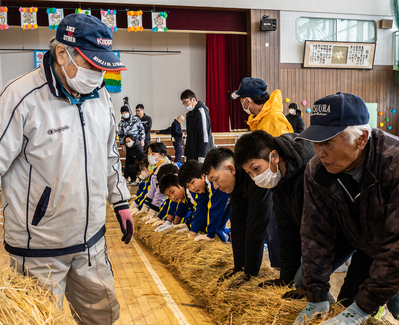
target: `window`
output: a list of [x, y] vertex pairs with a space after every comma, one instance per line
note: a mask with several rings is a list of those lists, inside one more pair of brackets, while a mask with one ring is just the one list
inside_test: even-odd
[[372, 43], [376, 41], [376, 25], [374, 21], [368, 20], [339, 19], [323, 18], [318, 18], [300, 17], [297, 21], [297, 37], [299, 41], [303, 42], [306, 40], [339, 41], [344, 42], [368, 42]]

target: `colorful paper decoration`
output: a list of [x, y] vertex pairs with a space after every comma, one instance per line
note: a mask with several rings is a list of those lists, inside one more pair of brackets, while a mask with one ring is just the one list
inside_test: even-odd
[[388, 126], [388, 130], [391, 130], [392, 128], [392, 126]]
[[382, 116], [383, 114], [383, 112], [381, 111], [377, 113], [379, 114], [377, 115]]
[[286, 103], [289, 103], [290, 101], [289, 97], [288, 99], [287, 97], [285, 100]]
[[384, 123], [380, 123], [379, 126], [382, 127], [384, 126]]
[[387, 118], [386, 116], [385, 121], [388, 122], [389, 120], [388, 116]]
[[393, 109], [391, 112], [394, 114], [395, 112], [396, 114], [396, 109]]
[[121, 71], [107, 71], [106, 73], [105, 71], [104, 78], [105, 86], [108, 92], [117, 93], [121, 92]]
[[[108, 92], [117, 93], [121, 92], [121, 83], [122, 85], [121, 71], [106, 71], [103, 78], [105, 83], [105, 86]], [[115, 54], [120, 60], [120, 52], [116, 51], [115, 50]]]
[[50, 30], [57, 30], [57, 28], [59, 24], [64, 17], [63, 9], [51, 8], [47, 8], [46, 12], [47, 12], [48, 15], [49, 27]]
[[101, 21], [105, 24], [114, 32], [118, 31], [117, 30], [116, 21], [116, 10], [112, 10], [108, 9], [109, 10], [102, 10], [100, 11], [101, 17]]
[[306, 106], [305, 105], [307, 104], [306, 100], [303, 100], [302, 103], [302, 105]]
[[128, 32], [130, 32], [135, 31], [133, 32], [143, 31], [142, 20], [143, 11], [141, 10], [137, 11], [127, 11], [127, 23], [128, 29], [127, 27]]
[[307, 113], [311, 113], [311, 109], [309, 108], [307, 108], [306, 111]]
[[10, 29], [9, 28], [7, 17], [8, 8], [4, 6], [1, 6], [0, 9], [0, 30]]
[[37, 14], [38, 8], [36, 7], [20, 7], [19, 9], [21, 16], [21, 28], [25, 30], [31, 30], [36, 29], [38, 28], [37, 21]]
[[166, 26], [166, 20], [168, 16], [169, 15], [165, 12], [152, 12], [152, 31], [156, 32], [161, 31], [162, 31], [166, 32], [168, 29]]
[[81, 14], [91, 15], [91, 9], [86, 9], [76, 8], [75, 11], [75, 13], [80, 13], [78, 14], [82, 13]]

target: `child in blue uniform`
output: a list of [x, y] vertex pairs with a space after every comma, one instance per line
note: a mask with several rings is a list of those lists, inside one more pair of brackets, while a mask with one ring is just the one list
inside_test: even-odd
[[[178, 176], [180, 186], [188, 188], [193, 193], [199, 194], [204, 193], [208, 196], [207, 211], [205, 222], [205, 229], [206, 235], [198, 235], [195, 239], [196, 241], [205, 240], [214, 241], [216, 234], [221, 241], [226, 242], [229, 236], [225, 232], [225, 226], [230, 217], [230, 195], [226, 193], [214, 188], [213, 184], [201, 173], [202, 164], [195, 160], [190, 160], [183, 164], [179, 171]], [[192, 227], [190, 234], [194, 237], [197, 229]]]
[[[159, 185], [160, 187], [160, 191], [168, 196], [170, 200], [180, 203], [179, 205], [174, 219], [164, 224], [162, 228], [155, 231], [163, 231], [165, 227], [172, 229], [173, 225], [179, 225], [184, 218], [185, 225], [186, 223], [190, 230], [188, 237], [193, 239], [197, 237], [198, 233], [201, 229], [205, 230], [206, 224], [206, 220], [208, 209], [208, 203], [209, 199], [207, 193], [192, 193], [188, 188], [180, 186], [177, 175], [167, 175], [162, 178]], [[188, 212], [192, 212], [191, 218], [187, 217]]]

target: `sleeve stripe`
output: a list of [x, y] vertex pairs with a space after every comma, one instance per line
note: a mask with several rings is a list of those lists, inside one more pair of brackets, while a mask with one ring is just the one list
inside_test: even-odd
[[206, 117], [203, 106], [202, 108], [201, 106], [199, 109], [199, 111], [201, 115], [202, 121], [203, 137], [203, 141], [204, 143], [208, 143], [208, 136], [206, 120]]

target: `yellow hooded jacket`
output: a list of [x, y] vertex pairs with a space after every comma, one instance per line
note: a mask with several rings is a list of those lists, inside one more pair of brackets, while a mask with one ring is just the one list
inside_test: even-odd
[[253, 114], [249, 116], [247, 124], [250, 126], [251, 131], [258, 130], [263, 130], [265, 131], [274, 137], [277, 137], [285, 133], [293, 133], [293, 129], [291, 125], [284, 115], [283, 112], [283, 107], [281, 91], [277, 89], [272, 92], [268, 101], [264, 105], [262, 109], [255, 118]]

